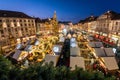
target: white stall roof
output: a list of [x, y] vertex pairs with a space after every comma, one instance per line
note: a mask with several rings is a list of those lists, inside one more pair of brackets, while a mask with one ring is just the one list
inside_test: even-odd
[[20, 61], [24, 59], [26, 56], [27, 58], [28, 53], [25, 51], [16, 50], [14, 55], [11, 57], [18, 61]]
[[103, 46], [102, 42], [90, 42], [87, 44], [91, 47], [96, 48], [104, 47]]
[[93, 42], [88, 42], [88, 45], [91, 47], [95, 47], [95, 43]]
[[25, 47], [25, 51], [31, 51], [32, 49], [32, 45], [28, 45]]
[[12, 58], [14, 58], [16, 61], [18, 59], [20, 54], [21, 54], [22, 51], [18, 50], [16, 50]]
[[20, 44], [17, 44], [16, 49], [20, 49], [24, 47], [23, 46], [20, 42]]
[[104, 49], [98, 48], [94, 48], [96, 56], [101, 57], [105, 57], [106, 55], [104, 51]]
[[87, 36], [88, 40], [93, 40], [93, 37], [89, 36], [88, 37]]
[[35, 45], [39, 45], [40, 43], [39, 39], [38, 41], [37, 39], [34, 44]]
[[119, 69], [119, 68], [116, 61], [115, 57], [102, 57], [103, 61], [105, 65], [108, 70], [115, 70]]
[[80, 67], [84, 69], [85, 69], [85, 65], [84, 58], [82, 57], [70, 57], [70, 64], [71, 70], [74, 70], [75, 68], [75, 66]]
[[80, 48], [78, 47], [71, 47], [70, 50], [70, 55], [73, 56], [80, 56]]
[[95, 46], [98, 47], [103, 47], [103, 46], [102, 42], [95, 42]]
[[43, 65], [46, 63], [48, 63], [48, 64], [52, 61], [54, 64], [55, 67], [58, 61], [59, 55], [53, 55], [47, 54], [44, 59], [45, 61]]
[[115, 56], [115, 55], [112, 48], [104, 48], [106, 55], [110, 57]]

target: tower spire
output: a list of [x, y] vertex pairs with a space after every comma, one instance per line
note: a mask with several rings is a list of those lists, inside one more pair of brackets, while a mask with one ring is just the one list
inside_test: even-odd
[[53, 19], [57, 19], [56, 12], [55, 10], [54, 12]]

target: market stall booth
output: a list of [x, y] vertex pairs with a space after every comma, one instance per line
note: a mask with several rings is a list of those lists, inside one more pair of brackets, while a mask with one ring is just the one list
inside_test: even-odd
[[71, 70], [74, 70], [75, 68], [75, 66], [82, 68], [85, 70], [85, 65], [84, 58], [82, 57], [70, 57], [70, 64]]

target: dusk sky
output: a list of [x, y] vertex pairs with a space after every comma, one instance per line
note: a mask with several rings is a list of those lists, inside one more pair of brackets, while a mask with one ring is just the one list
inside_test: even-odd
[[0, 0], [0, 9], [5, 10], [10, 10], [23, 12], [31, 16], [33, 16], [43, 18], [48, 18], [53, 16], [53, 12], [55, 11], [57, 12], [57, 16], [58, 20], [65, 21], [71, 21], [76, 22], [89, 16], [92, 14], [97, 16], [100, 15], [105, 12], [109, 10], [112, 10], [117, 12], [120, 13], [120, 0]]

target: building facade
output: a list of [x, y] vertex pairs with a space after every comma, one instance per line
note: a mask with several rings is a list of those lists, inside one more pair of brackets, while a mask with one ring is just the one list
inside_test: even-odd
[[[57, 30], [58, 26], [58, 24], [56, 12], [54, 12], [54, 14], [52, 18], [43, 19], [37, 18], [36, 17], [35, 23], [36, 21], [36, 25], [37, 33], [39, 34], [43, 33], [41, 34], [45, 33], [44, 34], [54, 33], [55, 31], [56, 30]], [[56, 28], [57, 29], [55, 29], [55, 28]]]
[[110, 40], [112, 41], [120, 46], [120, 36], [119, 38], [120, 34], [120, 13], [119, 13], [112, 11], [108, 11], [104, 13], [103, 14], [96, 18], [92, 16], [87, 18], [86, 19], [79, 22], [78, 24], [83, 27], [81, 28], [84, 30], [90, 31], [94, 31], [93, 32], [103, 36], [105, 36], [112, 39]]
[[4, 48], [8, 48], [16, 45], [17, 41], [17, 40], [22, 41], [27, 37], [29, 37], [35, 35], [36, 32], [35, 19], [21, 12], [12, 11], [0, 10], [0, 45]]
[[90, 32], [94, 32], [97, 26], [96, 19], [98, 18], [95, 16], [91, 16], [85, 19], [86, 20], [81, 20], [78, 25], [81, 26], [82, 30]]
[[106, 12], [97, 18], [97, 26], [96, 31], [98, 31], [100, 35], [106, 36], [112, 39], [110, 40], [112, 41], [119, 46], [120, 46], [120, 36], [119, 38], [120, 34], [120, 13], [119, 13], [112, 11], [108, 11]]
[[97, 18], [97, 28], [98, 32], [104, 33], [105, 34], [109, 36], [112, 34], [118, 35], [120, 31], [120, 14], [113, 11], [108, 11], [106, 12]]

